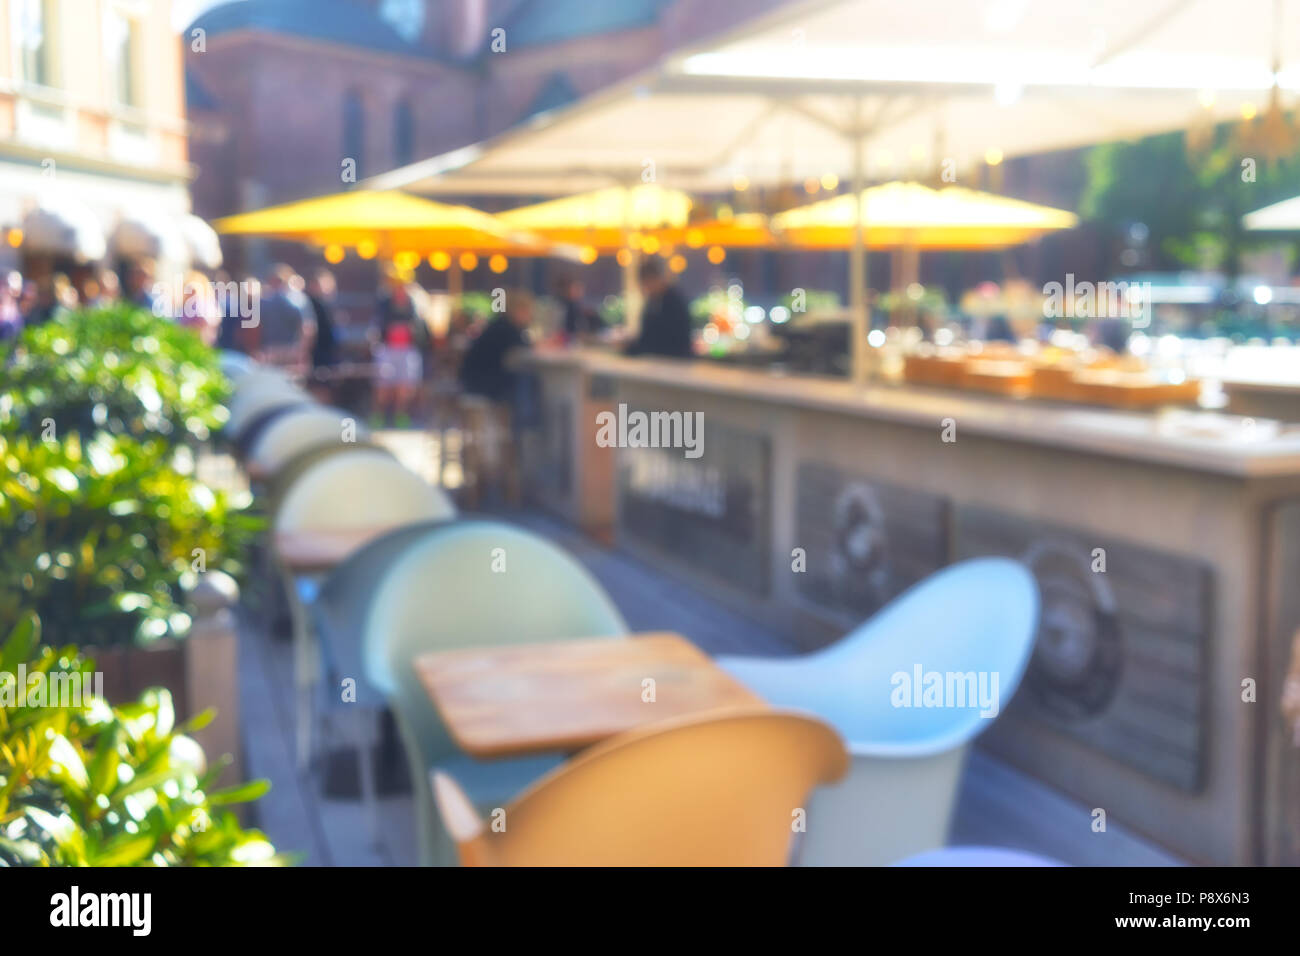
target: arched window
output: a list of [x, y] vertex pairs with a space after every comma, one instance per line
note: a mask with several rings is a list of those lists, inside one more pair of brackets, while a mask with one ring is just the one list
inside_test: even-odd
[[365, 146], [365, 127], [364, 106], [360, 92], [351, 89], [345, 95], [343, 106], [343, 124], [342, 139], [343, 159], [352, 158], [360, 169]]
[[393, 145], [394, 165], [401, 166], [411, 163], [414, 159], [415, 120], [413, 107], [408, 99], [403, 99], [394, 106], [393, 123]]

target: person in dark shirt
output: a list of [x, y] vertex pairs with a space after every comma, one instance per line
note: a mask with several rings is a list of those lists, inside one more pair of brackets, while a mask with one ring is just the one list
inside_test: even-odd
[[315, 340], [312, 347], [312, 362], [313, 368], [327, 367], [336, 364], [338, 359], [333, 312], [337, 288], [334, 276], [328, 270], [320, 269], [312, 277], [307, 285], [307, 296], [315, 313], [317, 325]]
[[484, 490], [491, 486], [502, 486], [507, 504], [517, 505], [521, 499], [521, 483], [515, 447], [518, 440], [515, 401], [520, 391], [520, 378], [509, 366], [511, 353], [529, 347], [525, 332], [532, 319], [533, 303], [530, 293], [521, 290], [508, 293], [506, 313], [491, 320], [469, 347], [462, 363], [460, 377], [467, 400], [463, 405], [465, 428], [472, 437], [465, 448], [465, 466], [470, 479], [465, 489], [464, 501], [471, 510], [476, 507]]
[[640, 334], [626, 349], [626, 355], [653, 355], [676, 358], [692, 358], [691, 320], [686, 300], [676, 286], [670, 282], [659, 259], [651, 257], [643, 260], [638, 270], [638, 280], [645, 300], [642, 312]]
[[45, 276], [35, 282], [35, 293], [30, 305], [23, 315], [23, 325], [31, 327], [44, 324], [62, 313], [64, 309], [59, 299], [54, 277]]
[[566, 339], [570, 342], [579, 342], [591, 336], [599, 329], [600, 321], [593, 311], [582, 302], [584, 288], [577, 279], [570, 276], [561, 278], [558, 284], [557, 293], [563, 305], [563, 327]]
[[462, 387], [466, 393], [485, 397], [491, 401], [504, 403], [512, 400], [515, 388], [515, 375], [506, 365], [506, 357], [512, 350], [529, 347], [524, 332], [532, 320], [532, 298], [527, 292], [517, 291], [507, 295], [507, 311], [492, 319], [469, 347], [461, 366], [460, 375]]

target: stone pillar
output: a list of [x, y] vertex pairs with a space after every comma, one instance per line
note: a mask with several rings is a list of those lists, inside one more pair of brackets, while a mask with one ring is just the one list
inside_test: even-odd
[[227, 753], [233, 760], [220, 777], [219, 785], [228, 786], [243, 781], [243, 757], [240, 725], [237, 622], [233, 609], [239, 598], [239, 587], [230, 576], [218, 571], [203, 573], [199, 583], [189, 595], [195, 613], [191, 631], [185, 642], [185, 670], [186, 694], [191, 714], [197, 714], [210, 707], [217, 711], [214, 720], [194, 735], [205, 751], [210, 766]]

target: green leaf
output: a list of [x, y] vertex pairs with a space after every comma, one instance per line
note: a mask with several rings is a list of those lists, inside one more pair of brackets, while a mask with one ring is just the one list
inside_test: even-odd
[[15, 673], [19, 663], [30, 660], [33, 650], [40, 640], [40, 620], [35, 612], [28, 611], [21, 617], [8, 636], [4, 644], [0, 649], [0, 671]]
[[106, 845], [103, 849], [88, 860], [90, 865], [99, 867], [126, 866], [136, 864], [151, 854], [157, 842], [154, 837], [147, 835], [135, 836], [125, 834]]
[[271, 787], [270, 780], [259, 779], [220, 791], [208, 794], [208, 802], [215, 806], [228, 805], [248, 802], [259, 799], [269, 791]]

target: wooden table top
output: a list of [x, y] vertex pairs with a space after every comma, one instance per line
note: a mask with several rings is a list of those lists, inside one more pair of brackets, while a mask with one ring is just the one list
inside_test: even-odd
[[275, 532], [273, 540], [274, 550], [280, 561], [292, 572], [303, 573], [328, 571], [373, 539], [393, 529], [391, 525], [348, 528], [302, 530]]
[[[458, 746], [474, 757], [506, 757], [553, 750], [574, 751], [641, 725], [672, 717], [726, 709], [765, 707], [764, 701], [714, 664], [710, 657], [681, 636], [657, 631], [624, 639], [582, 639], [547, 643], [438, 652], [416, 658], [416, 673]], [[642, 699], [650, 693], [642, 682], [653, 679], [653, 702]]]

